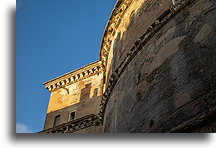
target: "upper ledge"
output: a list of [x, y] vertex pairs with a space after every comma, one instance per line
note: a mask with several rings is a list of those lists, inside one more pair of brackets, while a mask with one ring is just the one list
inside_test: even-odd
[[44, 130], [37, 133], [72, 133], [80, 130], [83, 129], [87, 128], [91, 126], [99, 126], [101, 125], [101, 121], [100, 123], [98, 116], [93, 114], [88, 114], [90, 115], [87, 115], [83, 117], [79, 118], [69, 122], [64, 123], [54, 127], [47, 129]]
[[105, 29], [102, 39], [100, 49], [100, 59], [102, 62], [102, 66], [105, 67], [106, 67], [108, 57], [111, 46], [112, 41], [114, 37], [116, 30], [118, 27], [121, 21], [121, 19], [128, 7], [131, 5], [132, 1], [133, 0], [118, 0], [115, 5], [113, 10], [107, 23]]
[[90, 64], [84, 66], [73, 71], [67, 73], [58, 77], [48, 81], [44, 83], [43, 84], [48, 91], [52, 91], [61, 88], [63, 86], [77, 82], [85, 78], [87, 78], [93, 75], [97, 74], [102, 71], [101, 65], [101, 61], [97, 61]]

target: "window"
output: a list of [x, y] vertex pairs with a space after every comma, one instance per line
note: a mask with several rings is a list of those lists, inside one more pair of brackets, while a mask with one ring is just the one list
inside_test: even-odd
[[59, 115], [55, 116], [53, 127], [54, 126], [56, 126], [60, 124], [60, 115]]
[[69, 121], [71, 121], [75, 119], [75, 117], [76, 113], [75, 115], [76, 111], [73, 111], [69, 113]]

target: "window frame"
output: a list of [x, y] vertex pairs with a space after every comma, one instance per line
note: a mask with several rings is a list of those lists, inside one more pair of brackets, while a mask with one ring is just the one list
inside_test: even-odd
[[[76, 119], [76, 110], [72, 110], [74, 111], [70, 111], [69, 114], [68, 118], [68, 122], [72, 121]], [[74, 113], [74, 117], [71, 121], [71, 114]]]
[[[60, 122], [61, 118], [60, 113], [58, 116], [57, 114], [54, 118], [53, 127], [60, 125]], [[57, 124], [57, 122], [58, 122], [58, 123]]]

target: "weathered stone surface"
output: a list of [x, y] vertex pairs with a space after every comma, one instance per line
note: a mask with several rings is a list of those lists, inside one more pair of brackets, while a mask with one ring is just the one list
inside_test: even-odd
[[[108, 63], [106, 69], [110, 73], [112, 73], [115, 69], [125, 57], [126, 55], [134, 44], [134, 43], [147, 29], [157, 18], [159, 16], [172, 5], [172, 2], [168, 0], [141, 0], [137, 1], [133, 1], [129, 8], [128, 8], [126, 13], [124, 15], [120, 24], [116, 31], [116, 33], [115, 37], [113, 41], [113, 45], [110, 50], [110, 54], [108, 58]], [[116, 47], [115, 49], [113, 48]]]
[[[215, 38], [215, 28], [214, 11], [214, 1], [195, 0], [193, 4], [185, 8], [156, 33], [152, 39], [145, 45], [127, 66], [115, 85], [110, 97], [105, 111], [104, 124], [104, 132], [195, 132], [215, 132], [215, 126], [213, 126], [215, 113]], [[158, 1], [160, 5], [154, 5], [159, 8], [153, 10], [149, 9], [149, 12], [142, 12], [143, 7], [138, 11], [137, 16], [128, 27], [122, 38], [118, 35], [115, 41], [112, 51], [112, 61], [109, 72], [111, 74], [120, 64], [132, 46], [133, 42], [139, 38], [143, 32], [140, 30], [145, 30], [145, 21], [139, 22], [143, 18], [148, 19], [147, 22], [152, 22], [152, 15], [145, 16], [150, 12], [157, 14], [161, 14], [164, 9], [162, 1]], [[134, 29], [139, 23], [143, 24], [143, 29]]]
[[89, 114], [98, 114], [101, 100], [102, 92], [102, 82], [103, 74], [101, 70], [101, 72], [95, 73], [95, 74], [80, 80], [74, 83], [73, 83], [66, 86], [64, 87], [69, 90], [69, 94], [65, 89], [62, 88], [55, 90], [51, 92], [49, 104], [48, 108], [45, 122], [44, 127], [44, 129], [52, 128], [56, 116], [60, 114], [60, 125], [69, 121], [69, 116], [71, 111], [76, 111], [75, 115], [75, 119], [77, 119], [85, 116]]

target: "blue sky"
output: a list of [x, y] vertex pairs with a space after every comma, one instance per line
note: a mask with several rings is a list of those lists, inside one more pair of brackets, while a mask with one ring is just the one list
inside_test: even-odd
[[95, 61], [99, 59], [99, 52], [101, 39], [108, 19], [116, 1], [117, 0], [84, 0], [80, 1], [70, 0], [17, 0], [16, 15], [16, 118], [17, 132], [37, 132], [43, 129], [44, 122], [49, 98], [49, 92], [43, 87], [42, 83], [56, 77], [73, 70]]

